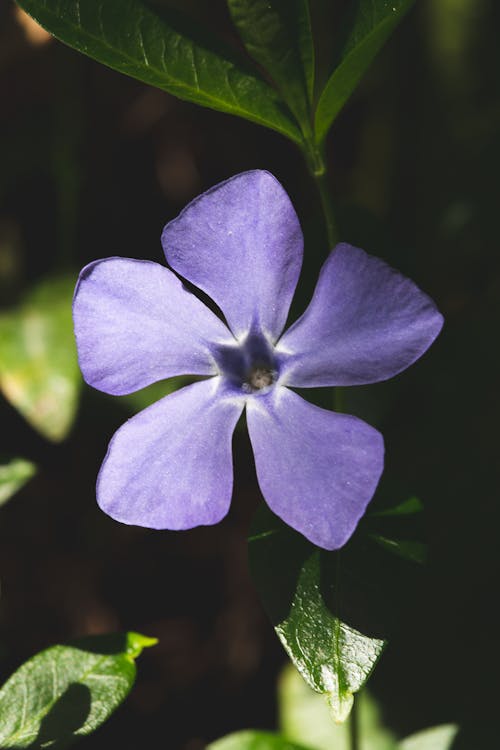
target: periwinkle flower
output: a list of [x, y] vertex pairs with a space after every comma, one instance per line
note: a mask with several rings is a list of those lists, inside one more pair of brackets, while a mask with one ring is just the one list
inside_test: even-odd
[[[92, 386], [111, 395], [129, 394], [159, 380], [182, 374], [207, 377], [170, 394], [127, 421], [113, 436], [97, 482], [97, 502], [106, 513], [121, 522], [159, 529], [184, 529], [217, 523], [228, 513], [233, 487], [232, 434], [245, 407], [259, 485], [271, 510], [321, 548], [337, 549], [347, 541], [373, 495], [383, 468], [383, 439], [379, 432], [356, 417], [324, 410], [306, 401], [291, 388], [359, 385], [385, 380], [404, 370], [424, 353], [442, 328], [442, 318], [431, 299], [385, 263], [348, 244], [339, 244], [324, 263], [312, 300], [303, 315], [283, 333], [302, 263], [303, 239], [298, 219], [284, 188], [266, 171], [249, 171], [223, 182], [194, 200], [163, 230], [162, 243], [171, 270], [154, 262], [114, 257], [92, 262], [82, 270], [74, 297], [74, 318], [80, 365], [85, 379]], [[182, 284], [176, 273], [210, 296], [225, 316], [225, 323]]]

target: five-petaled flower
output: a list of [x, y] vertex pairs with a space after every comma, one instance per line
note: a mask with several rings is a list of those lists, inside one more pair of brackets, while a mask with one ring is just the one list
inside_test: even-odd
[[[431, 299], [385, 263], [352, 246], [340, 243], [324, 263], [312, 300], [303, 315], [283, 333], [302, 263], [303, 239], [298, 219], [284, 188], [266, 171], [249, 171], [223, 182], [194, 200], [163, 230], [162, 243], [171, 270], [154, 262], [115, 257], [92, 262], [82, 270], [74, 297], [74, 318], [80, 365], [86, 381], [97, 389], [113, 395], [128, 394], [159, 380], [182, 374], [207, 377], [170, 394], [126, 422], [113, 436], [96, 484], [99, 507], [121, 522], [159, 529], [182, 529], [218, 523], [228, 512], [233, 486], [232, 433], [244, 408], [260, 487], [271, 510], [321, 548], [337, 549], [347, 541], [373, 495], [383, 468], [383, 440], [379, 432], [356, 417], [324, 410], [304, 400], [293, 388], [368, 384], [384, 380], [404, 370], [425, 352], [442, 328], [442, 318]], [[177, 274], [208, 294], [223, 312], [225, 322], [184, 286]]]

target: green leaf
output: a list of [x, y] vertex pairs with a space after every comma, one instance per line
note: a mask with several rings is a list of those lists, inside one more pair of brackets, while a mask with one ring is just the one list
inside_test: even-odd
[[[278, 696], [280, 723], [280, 731], [293, 742], [307, 743], [317, 750], [351, 750], [349, 723], [339, 724], [334, 722], [328, 707], [322, 696], [310, 689], [295, 670], [289, 664], [283, 671], [279, 681]], [[377, 704], [365, 688], [356, 698], [359, 742], [359, 750], [395, 750], [396, 746], [395, 738], [383, 724]]]
[[206, 750], [307, 750], [306, 746], [293, 743], [286, 738], [275, 733], [251, 730], [244, 730], [226, 736], [208, 745]]
[[398, 746], [398, 750], [451, 750], [452, 747], [459, 730], [458, 726], [449, 724], [451, 725], [444, 725], [425, 730], [409, 737], [400, 742]]
[[182, 376], [177, 376], [153, 384], [133, 393], [122, 396], [120, 400], [129, 407], [134, 413], [146, 408], [157, 401], [185, 385], [193, 381], [193, 379]]
[[94, 731], [111, 715], [128, 694], [135, 680], [136, 670], [134, 661], [145, 647], [154, 645], [157, 641], [133, 632], [122, 635], [94, 636], [82, 639], [66, 646], [60, 645], [53, 646], [41, 652], [22, 665], [7, 681], [0, 691], [0, 746], [2, 750], [34, 747], [53, 748], [65, 748], [77, 739]]
[[15, 458], [0, 466], [0, 506], [6, 502], [33, 477], [37, 470], [35, 464], [25, 459], [19, 458]]
[[413, 540], [408, 540], [392, 539], [376, 534], [369, 534], [370, 538], [385, 549], [409, 561], [421, 564], [425, 563], [427, 558], [427, 546], [421, 542]]
[[74, 340], [71, 310], [71, 303], [75, 281], [75, 277], [62, 277], [44, 281], [29, 294], [17, 310], [0, 315], [0, 389], [13, 406], [26, 418], [29, 423], [45, 437], [54, 441], [60, 441], [67, 435], [75, 417], [81, 383]]
[[[205, 32], [195, 29], [193, 22], [184, 20], [168, 9], [155, 7], [141, 0], [24, 0], [18, 0], [19, 5], [41, 25], [62, 41], [105, 65], [186, 100], [227, 113], [235, 114], [278, 131], [297, 142], [301, 141], [300, 132], [280, 101], [274, 89], [248, 70], [214, 40], [208, 39]], [[183, 30], [188, 24], [190, 33], [185, 34]]]
[[232, 18], [249, 53], [269, 74], [305, 132], [310, 132], [311, 128], [309, 104], [312, 98], [312, 91], [314, 84], [314, 53], [308, 4], [307, 0], [227, 0], [228, 5]]
[[331, 553], [322, 553], [297, 534], [275, 521], [274, 527], [266, 528], [267, 520], [258, 519], [249, 547], [251, 572], [265, 608], [285, 649], [305, 681], [316, 691], [325, 695], [335, 720], [344, 721], [349, 714], [355, 693], [365, 684], [385, 645], [383, 640], [366, 636], [333, 614], [324, 597], [325, 576], [329, 584], [334, 597], [336, 590], [329, 567], [322, 564]]
[[395, 506], [386, 508], [382, 510], [370, 513], [370, 517], [382, 517], [403, 516], [416, 514], [423, 511], [423, 503], [416, 497], [411, 497]]
[[349, 18], [349, 25], [343, 36], [344, 42], [338, 55], [338, 64], [329, 79], [319, 99], [315, 117], [315, 132], [317, 141], [321, 143], [325, 138], [332, 123], [356, 87], [378, 52], [413, 4], [415, 0], [357, 0], [354, 13]]

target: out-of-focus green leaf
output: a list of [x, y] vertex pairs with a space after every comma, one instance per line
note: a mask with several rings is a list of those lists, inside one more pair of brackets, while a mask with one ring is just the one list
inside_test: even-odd
[[444, 725], [425, 730], [409, 737], [400, 742], [398, 746], [398, 750], [451, 750], [452, 747], [459, 730], [458, 726], [449, 724], [451, 725]]
[[403, 540], [387, 538], [378, 534], [370, 534], [370, 538], [385, 549], [409, 561], [421, 564], [425, 563], [427, 558], [427, 546], [421, 542], [413, 540]]
[[48, 439], [55, 441], [62, 440], [70, 430], [76, 412], [81, 381], [74, 342], [71, 308], [75, 277], [62, 277], [44, 281], [30, 293], [20, 307], [0, 316], [0, 388], [4, 395], [32, 426]]
[[325, 695], [335, 721], [344, 721], [349, 714], [355, 693], [365, 684], [385, 645], [383, 640], [366, 636], [333, 614], [326, 602], [323, 593], [325, 583], [330, 583], [330, 594], [336, 596], [336, 580], [325, 582], [325, 576], [331, 579], [332, 571], [322, 565], [323, 554], [296, 533], [282, 525], [266, 528], [267, 520], [261, 516], [256, 523], [249, 543], [250, 565], [255, 584], [282, 644], [302, 676], [314, 690]]
[[311, 131], [310, 112], [310, 105], [314, 83], [314, 53], [308, 4], [307, 0], [227, 0], [231, 16], [250, 55], [267, 70], [281, 94], [305, 132]]
[[411, 497], [395, 506], [371, 513], [370, 516], [375, 517], [384, 517], [399, 516], [412, 515], [423, 511], [423, 503], [416, 497]]
[[65, 748], [80, 737], [90, 734], [108, 718], [128, 694], [135, 680], [136, 668], [134, 661], [145, 647], [154, 645], [157, 641], [134, 632], [121, 635], [87, 637], [67, 646], [57, 645], [44, 650], [25, 663], [9, 678], [0, 691], [0, 747], [4, 750], [11, 748]]
[[413, 4], [415, 0], [357, 0], [354, 13], [349, 16], [346, 29], [343, 35], [343, 42], [338, 57], [338, 63], [321, 94], [316, 111], [315, 120], [315, 130], [317, 141], [321, 143], [325, 138], [332, 123], [356, 87], [375, 56]]
[[128, 406], [134, 412], [142, 410], [186, 384], [192, 381], [192, 379], [182, 376], [170, 378], [166, 380], [151, 384], [151, 385], [134, 393], [123, 396], [120, 400]]
[[31, 478], [36, 474], [36, 465], [25, 459], [19, 458], [15, 458], [5, 463], [0, 465], [0, 506], [8, 500]]
[[[341, 724], [334, 722], [330, 711], [322, 696], [310, 689], [293, 667], [289, 664], [282, 673], [279, 684], [278, 697], [280, 721], [280, 731], [293, 742], [307, 743], [318, 750], [351, 750], [350, 732], [348, 722]], [[356, 698], [359, 745], [359, 750], [395, 750], [396, 746], [395, 738], [384, 726], [376, 703], [365, 688]]]
[[228, 735], [208, 745], [206, 750], [307, 750], [306, 746], [296, 744], [283, 736], [274, 733], [251, 730], [245, 730]]
[[275, 91], [262, 79], [248, 70], [215, 40], [208, 38], [205, 32], [195, 28], [192, 21], [180, 18], [167, 9], [158, 7], [141, 0], [43, 0], [18, 0], [19, 5], [46, 29], [62, 41], [105, 65], [186, 100], [221, 111], [237, 115], [279, 131], [296, 142], [301, 142], [300, 132]]

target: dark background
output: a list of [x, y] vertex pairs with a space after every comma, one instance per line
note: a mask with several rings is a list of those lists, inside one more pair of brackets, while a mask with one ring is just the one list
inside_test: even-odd
[[[419, 583], [412, 586], [394, 636], [370, 682], [388, 725], [401, 735], [441, 722], [456, 721], [473, 735], [468, 748], [494, 747], [498, 673], [499, 397], [500, 250], [498, 229], [500, 154], [500, 5], [492, 0], [419, 0], [335, 124], [327, 147], [341, 238], [381, 256], [417, 281], [437, 302], [447, 321], [442, 336], [418, 364], [389, 383], [351, 391], [347, 396], [349, 408], [383, 430], [387, 447], [386, 491], [392, 503], [416, 493], [424, 503], [430, 561]], [[246, 572], [246, 532], [259, 499], [250, 448], [243, 430], [235, 438], [236, 487], [231, 514], [221, 525], [180, 533], [157, 532], [119, 525], [99, 511], [95, 503], [94, 480], [112, 432], [131, 414], [129, 405], [85, 388], [74, 428], [66, 441], [54, 446], [35, 433], [5, 400], [0, 401], [1, 453], [29, 457], [41, 467], [36, 478], [0, 511], [0, 677], [5, 678], [24, 660], [46, 646], [84, 634], [129, 629], [160, 637], [160, 644], [140, 657], [137, 683], [126, 703], [96, 734], [81, 742], [81, 748], [157, 746], [195, 750], [204, 742], [243, 727], [274, 728], [276, 720], [276, 679], [285, 658]], [[104, 68], [28, 27], [9, 1], [0, 5], [0, 284], [3, 307], [14, 304], [27, 286], [65, 266], [77, 269], [92, 259], [115, 254], [163, 261], [159, 239], [163, 225], [200, 191], [246, 168], [266, 168], [275, 174], [291, 195], [305, 229], [307, 265], [299, 305], [304, 303], [316, 277], [325, 242], [317, 196], [299, 152], [280, 135], [249, 123], [185, 103]], [[343, 3], [323, 3], [313, 2], [321, 65], [326, 67], [335, 20]], [[222, 2], [183, 4], [228, 40], [233, 33]]]

